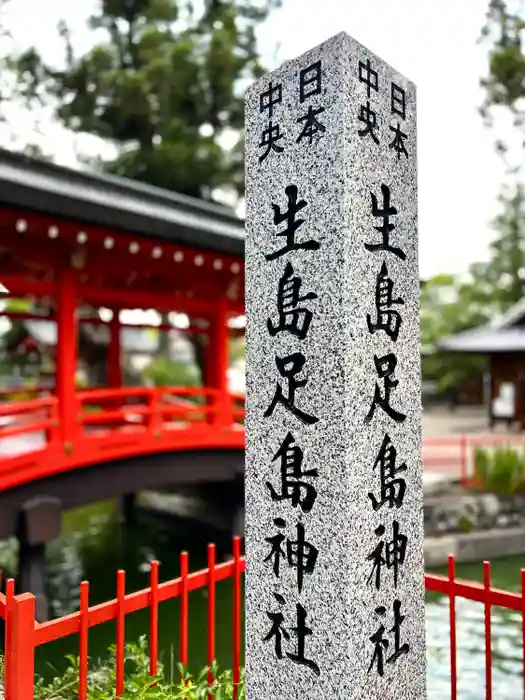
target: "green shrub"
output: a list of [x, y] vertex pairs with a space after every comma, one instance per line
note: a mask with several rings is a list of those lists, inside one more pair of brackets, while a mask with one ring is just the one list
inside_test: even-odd
[[83, 413], [90, 414], [102, 413], [102, 408], [101, 406], [91, 405], [88, 404], [83, 406]]
[[525, 475], [525, 456], [514, 449], [507, 447], [502, 448], [498, 447], [490, 450], [476, 448], [474, 456], [476, 480], [489, 491], [499, 494], [511, 494], [523, 487]]
[[473, 524], [471, 520], [466, 516], [461, 516], [459, 519], [458, 526], [461, 531], [462, 532], [467, 533], [471, 532], [473, 528]]
[[[169, 666], [159, 662], [157, 676], [153, 679], [149, 674], [149, 658], [146, 638], [142, 636], [137, 644], [127, 644], [125, 650], [125, 692], [121, 698], [139, 698], [161, 700], [204, 700], [210, 694], [218, 700], [231, 700], [233, 696], [233, 677], [231, 671], [220, 672], [215, 661], [210, 668], [206, 667], [196, 676], [191, 675], [182, 666], [171, 659]], [[40, 679], [35, 682], [34, 700], [76, 700], [78, 696], [79, 662], [78, 657], [68, 656], [70, 664], [64, 673], [47, 683]], [[110, 648], [110, 658], [105, 664], [99, 663], [88, 672], [88, 695], [90, 700], [109, 700], [115, 698], [116, 667], [115, 660], [115, 646]], [[241, 676], [238, 695], [239, 700], [245, 700], [244, 671]], [[210, 669], [216, 681], [208, 688], [208, 673]]]
[[31, 400], [35, 398], [35, 394], [33, 393], [26, 392], [22, 390], [17, 391], [13, 391], [13, 393], [5, 394], [4, 399], [5, 402], [13, 402], [17, 403]]

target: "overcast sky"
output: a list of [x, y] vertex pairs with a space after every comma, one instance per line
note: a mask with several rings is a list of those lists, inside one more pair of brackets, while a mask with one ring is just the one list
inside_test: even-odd
[[[417, 84], [418, 93], [418, 142], [420, 249], [420, 273], [423, 278], [442, 272], [462, 272], [472, 261], [486, 259], [488, 242], [493, 235], [488, 225], [497, 211], [496, 199], [504, 173], [502, 164], [493, 151], [494, 134], [485, 128], [477, 110], [482, 100], [479, 79], [486, 71], [486, 49], [476, 44], [483, 23], [487, 0], [321, 0], [284, 0], [283, 9], [276, 13], [259, 32], [261, 52], [270, 68], [298, 55], [340, 31], [347, 32]], [[60, 58], [60, 44], [55, 29], [57, 21], [63, 17], [74, 30], [76, 50], [90, 47], [90, 37], [84, 26], [84, 19], [97, 4], [92, 0], [52, 0], [48, 2], [32, 2], [29, 14], [27, 1], [13, 0], [10, 23], [18, 48], [34, 44], [45, 52], [48, 59]], [[73, 142], [58, 131], [48, 132], [47, 150], [55, 152], [58, 161], [66, 165], [74, 162]], [[16, 120], [22, 133], [31, 129], [31, 116]]]

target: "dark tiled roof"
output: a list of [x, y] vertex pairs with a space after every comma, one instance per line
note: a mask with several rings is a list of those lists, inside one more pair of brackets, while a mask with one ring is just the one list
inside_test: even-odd
[[192, 198], [127, 179], [73, 170], [0, 149], [0, 204], [32, 211], [59, 218], [65, 218], [141, 235], [154, 237], [241, 257], [244, 257], [244, 222], [226, 207]]
[[502, 352], [514, 352], [525, 351], [525, 298], [515, 304], [504, 313], [485, 325], [444, 338], [437, 344], [439, 348], [446, 350], [469, 353], [477, 353], [486, 354]]

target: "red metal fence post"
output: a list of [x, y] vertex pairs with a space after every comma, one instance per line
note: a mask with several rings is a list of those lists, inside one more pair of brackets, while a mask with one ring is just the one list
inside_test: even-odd
[[240, 537], [237, 536], [233, 538], [233, 555], [234, 559], [233, 574], [233, 685], [233, 699], [237, 700], [239, 691], [240, 676], [241, 656], [241, 575], [240, 560], [241, 546]]
[[6, 639], [5, 662], [5, 667], [8, 683], [5, 689], [5, 700], [33, 700], [34, 694], [34, 662], [35, 650], [34, 641], [35, 619], [35, 598], [30, 592], [13, 597], [8, 613], [9, 621], [9, 632]]
[[11, 610], [15, 593], [15, 582], [13, 578], [11, 578], [6, 581], [6, 596], [5, 600], [6, 604], [5, 614], [4, 637], [4, 658], [4, 693], [6, 698], [8, 698], [10, 685], [8, 655], [11, 643], [11, 619], [12, 617]]
[[179, 659], [180, 663], [184, 666], [186, 672], [188, 663], [188, 619], [189, 615], [188, 604], [188, 582], [189, 560], [188, 552], [180, 552], [180, 636]]
[[486, 690], [486, 700], [492, 700], [492, 651], [491, 628], [491, 602], [490, 561], [483, 562], [484, 586], [484, 611], [485, 633], [485, 668]]
[[125, 597], [126, 575], [124, 570], [118, 570], [116, 582], [117, 594], [116, 636], [116, 693], [117, 699], [123, 695], [125, 686], [124, 681], [125, 649], [125, 609], [124, 611]]
[[158, 593], [159, 571], [159, 561], [152, 561], [150, 572], [150, 598], [149, 621], [149, 643], [150, 665], [149, 672], [151, 676], [157, 676], [158, 664]]
[[521, 596], [522, 608], [521, 612], [522, 618], [522, 666], [523, 690], [523, 695], [525, 700], [525, 569], [521, 569]]
[[79, 652], [79, 685], [78, 696], [79, 700], [87, 700], [88, 696], [88, 645], [89, 623], [89, 584], [86, 580], [80, 583], [80, 607]]
[[450, 664], [451, 686], [451, 700], [457, 700], [457, 657], [456, 634], [456, 609], [455, 602], [456, 598], [455, 583], [455, 559], [452, 554], [448, 558], [449, 604], [450, 638]]
[[[211, 686], [214, 681], [214, 677], [210, 667], [215, 659], [215, 635], [216, 613], [216, 575], [215, 571], [216, 565], [216, 549], [214, 544], [209, 544], [207, 561], [208, 565], [208, 582], [207, 586], [208, 598], [207, 623], [207, 653], [208, 665], [210, 669], [208, 673], [208, 685]], [[209, 693], [208, 700], [212, 700], [213, 696]]]

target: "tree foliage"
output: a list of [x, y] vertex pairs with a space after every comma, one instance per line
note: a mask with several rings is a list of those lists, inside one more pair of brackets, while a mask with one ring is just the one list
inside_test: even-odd
[[[500, 212], [493, 222], [494, 236], [489, 248], [489, 258], [487, 262], [476, 262], [471, 265], [467, 275], [462, 278], [449, 275], [438, 275], [423, 285], [421, 293], [421, 330], [422, 348], [430, 350], [436, 348], [440, 339], [484, 324], [505, 311], [525, 296], [525, 232], [523, 219], [525, 204], [525, 193], [522, 183], [516, 182], [504, 190], [500, 197]], [[447, 354], [430, 352], [423, 357], [423, 375], [425, 379], [436, 380], [440, 389], [447, 391], [466, 382], [485, 366], [481, 359], [458, 354]]]
[[435, 276], [422, 285], [421, 294], [421, 325], [422, 371], [424, 380], [435, 381], [439, 392], [455, 392], [482, 370], [485, 364], [483, 359], [439, 351], [438, 343], [441, 339], [482, 324], [488, 321], [490, 311], [480, 304], [477, 288], [471, 277], [461, 280], [454, 276], [444, 274]]
[[505, 187], [499, 197], [500, 211], [493, 223], [494, 237], [489, 248], [490, 255], [488, 263], [473, 265], [471, 270], [474, 281], [477, 287], [480, 301], [495, 312], [502, 312], [525, 297], [525, 189], [521, 181], [517, 180]]
[[[18, 75], [20, 92], [32, 105], [37, 101], [54, 106], [56, 117], [70, 130], [93, 134], [112, 144], [117, 156], [104, 158], [98, 165], [106, 171], [200, 198], [210, 198], [217, 188], [230, 188], [237, 194], [244, 192], [242, 134], [244, 117], [243, 86], [264, 72], [257, 52], [255, 29], [282, 0], [205, 0], [201, 3], [178, 0], [101, 0], [97, 13], [89, 18], [94, 44], [88, 53], [77, 56], [70, 30], [62, 23], [58, 28], [64, 47], [64, 68], [51, 65], [33, 48], [15, 59], [12, 64]], [[225, 139], [231, 140], [231, 147], [226, 148]], [[194, 7], [203, 4], [200, 14]]]
[[[486, 95], [480, 110], [488, 126], [494, 126], [498, 113], [506, 113], [511, 115], [515, 129], [514, 134], [521, 132], [521, 145], [523, 145], [523, 131], [525, 123], [525, 58], [523, 42], [525, 25], [525, 1], [489, 0], [485, 26], [482, 30], [481, 40], [488, 46], [488, 73], [480, 81]], [[509, 154], [509, 141], [498, 139], [496, 143], [497, 152], [506, 159]]]
[[486, 265], [479, 265], [474, 271], [478, 282], [485, 286], [500, 310], [504, 310], [524, 297], [525, 245], [524, 217], [525, 201], [525, 191], [520, 174], [525, 134], [525, 56], [523, 43], [525, 36], [525, 0], [488, 0], [488, 8], [481, 38], [488, 48], [488, 72], [481, 80], [484, 96], [481, 112], [488, 126], [497, 129], [510, 115], [513, 127], [507, 130], [507, 139], [497, 138], [496, 150], [503, 158], [507, 166], [511, 184], [504, 187], [500, 196], [501, 212], [494, 222], [495, 237], [491, 245], [490, 262]]
[[[11, 320], [9, 329], [0, 336], [0, 347], [4, 352], [8, 353], [9, 364], [14, 365], [23, 366], [28, 362], [28, 358], [24, 355], [19, 355], [16, 350], [20, 344], [26, 338], [27, 334], [26, 330], [22, 321], [18, 320]], [[4, 311], [12, 313], [28, 313], [31, 309], [31, 302], [24, 299], [15, 299], [11, 298], [6, 302]]]
[[4, 48], [10, 41], [11, 35], [6, 25], [5, 18], [6, 13], [10, 0], [0, 0], [0, 44], [2, 48], [0, 48], [0, 123], [6, 122], [4, 111], [4, 104], [9, 101], [11, 94], [10, 84], [8, 79], [6, 79], [6, 68], [10, 59]]

